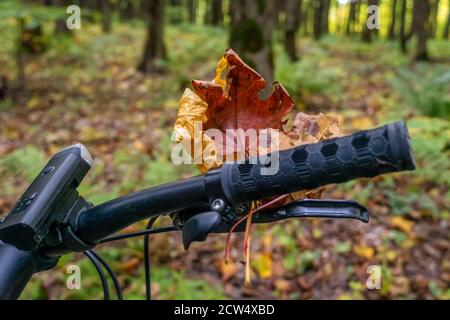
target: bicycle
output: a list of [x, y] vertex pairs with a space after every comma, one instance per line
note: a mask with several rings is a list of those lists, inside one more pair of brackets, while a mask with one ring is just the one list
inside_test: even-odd
[[[105, 299], [109, 299], [110, 295], [104, 269], [111, 275], [118, 299], [123, 299], [120, 285], [110, 267], [93, 249], [98, 244], [132, 237], [145, 236], [145, 252], [146, 298], [150, 299], [150, 283], [148, 237], [152, 234], [180, 230], [185, 248], [195, 241], [205, 241], [209, 233], [238, 232], [243, 231], [243, 224], [237, 224], [249, 211], [251, 202], [271, 198], [301, 190], [310, 189], [363, 177], [369, 178], [386, 173], [416, 169], [408, 131], [405, 123], [400, 121], [381, 127], [315, 143], [301, 146], [279, 152], [279, 169], [275, 175], [261, 175], [261, 169], [268, 164], [261, 161], [226, 164], [203, 175], [143, 190], [94, 206], [77, 193], [77, 188], [93, 164], [92, 157], [84, 146], [79, 144], [63, 149], [53, 156], [0, 224], [0, 299], [17, 299], [34, 273], [54, 268], [62, 255], [74, 252], [83, 252], [94, 264], [101, 278]], [[370, 215], [364, 206], [354, 201], [340, 200], [321, 200], [303, 199], [278, 208], [255, 212], [251, 218], [253, 223], [267, 223], [295, 217], [342, 218], [356, 219], [367, 223]], [[144, 219], [149, 219], [146, 230], [125, 234], [114, 235], [127, 226]], [[160, 214], [172, 217], [173, 226], [152, 228], [153, 223]]]

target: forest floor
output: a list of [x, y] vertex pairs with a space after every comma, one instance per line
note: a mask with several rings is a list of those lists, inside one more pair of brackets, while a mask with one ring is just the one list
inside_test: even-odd
[[[326, 197], [341, 199], [355, 199], [368, 207], [372, 217], [368, 225], [353, 221], [319, 220], [286, 221], [266, 226], [256, 226], [252, 244], [253, 283], [249, 288], [244, 285], [244, 271], [241, 263], [242, 235], [234, 235], [232, 245], [233, 265], [222, 264], [226, 235], [211, 235], [206, 242], [194, 243], [186, 253], [178, 233], [152, 236], [152, 269], [154, 297], [158, 299], [276, 298], [289, 299], [340, 299], [407, 298], [450, 299], [450, 232], [450, 117], [450, 42], [430, 41], [430, 48], [434, 61], [430, 63], [412, 63], [410, 58], [400, 55], [396, 43], [377, 41], [370, 45], [360, 43], [359, 39], [327, 37], [317, 43], [303, 38], [298, 42], [301, 61], [290, 63], [278, 43], [275, 49], [276, 80], [284, 84], [296, 102], [296, 112], [331, 113], [339, 117], [342, 131], [346, 132], [373, 127], [402, 118], [408, 120], [418, 167], [415, 172], [390, 175], [370, 180], [361, 180], [327, 188]], [[176, 117], [179, 98], [192, 79], [211, 79], [217, 62], [227, 47], [226, 29], [186, 25], [168, 27], [166, 42], [170, 59], [164, 65], [166, 73], [155, 76], [145, 76], [135, 71], [144, 40], [144, 28], [140, 25], [117, 24], [112, 34], [103, 35], [98, 26], [87, 26], [73, 35], [52, 39], [48, 50], [42, 55], [27, 58], [26, 89], [17, 102], [7, 99], [0, 101], [0, 215], [7, 212], [51, 154], [62, 147], [79, 142], [85, 143], [97, 162], [78, 191], [91, 202], [98, 203], [146, 187], [197, 174], [193, 166], [175, 167], [170, 160], [170, 136]], [[78, 299], [101, 298], [100, 283], [90, 263], [79, 254], [62, 257], [57, 269], [37, 275], [22, 298]], [[144, 298], [143, 245], [140, 238], [99, 246], [98, 251], [117, 272], [127, 298]], [[0, 50], [0, 73], [14, 80], [11, 30], [1, 29], [0, 36], [5, 45]], [[82, 290], [68, 290], [65, 285], [67, 265], [75, 263], [82, 268]], [[365, 288], [370, 264], [380, 266], [382, 287], [373, 291]], [[131, 226], [127, 231], [142, 229], [146, 223]], [[170, 222], [162, 218], [161, 225]]]

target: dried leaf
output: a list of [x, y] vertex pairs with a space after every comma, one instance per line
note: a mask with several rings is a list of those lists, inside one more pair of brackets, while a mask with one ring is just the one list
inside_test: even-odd
[[361, 257], [362, 257], [368, 260], [372, 259], [372, 256], [373, 258], [375, 252], [374, 249], [368, 246], [364, 245], [355, 245], [353, 248], [354, 253]]
[[237, 271], [236, 263], [229, 261], [225, 262], [225, 260], [222, 260], [220, 264], [220, 272], [222, 277], [222, 281], [225, 282], [229, 281], [232, 278], [236, 275]]
[[287, 134], [290, 144], [280, 147], [281, 150], [291, 148], [295, 146], [312, 143], [316, 143], [321, 140], [332, 138], [340, 135], [337, 118], [320, 113], [319, 115], [308, 115], [304, 113], [298, 113], [293, 123], [293, 127]]
[[[202, 132], [200, 139], [195, 139], [194, 135], [196, 130], [195, 125], [197, 123], [205, 123], [207, 119], [206, 113], [209, 106], [202, 100], [190, 89], [186, 89], [179, 103], [178, 114], [174, 129], [175, 138], [175, 142], [182, 144], [184, 151], [191, 156], [194, 163], [198, 163], [199, 168], [202, 173], [204, 173], [210, 169], [219, 166], [216, 156], [217, 154], [214, 142], [211, 138]], [[200, 155], [195, 155], [193, 151], [197, 149], [202, 151]], [[199, 159], [193, 158], [196, 156], [201, 158]], [[196, 144], [202, 144], [200, 146]]]
[[280, 291], [283, 292], [287, 291], [289, 290], [291, 286], [291, 282], [288, 281], [284, 279], [279, 279], [275, 281], [275, 288]]
[[261, 279], [266, 279], [272, 277], [272, 256], [270, 252], [263, 252], [265, 253], [260, 253], [256, 254], [252, 260], [252, 265]]
[[[178, 115], [175, 127], [176, 142], [180, 143], [185, 138], [192, 142], [187, 151], [195, 161], [202, 173], [219, 166], [231, 155], [233, 159], [238, 160], [241, 153], [247, 156], [256, 156], [253, 150], [248, 150], [249, 141], [240, 141], [238, 137], [231, 137], [226, 135], [226, 129], [275, 129], [279, 130], [279, 150], [282, 150], [336, 136], [340, 134], [336, 118], [322, 114], [317, 115], [297, 114], [290, 132], [285, 132], [283, 118], [292, 110], [293, 101], [281, 84], [275, 83], [270, 97], [262, 101], [258, 97], [259, 92], [266, 86], [263, 78], [251, 68], [243, 62], [235, 52], [228, 50], [217, 65], [215, 78], [211, 81], [192, 81], [196, 94], [187, 88], [180, 101]], [[322, 190], [314, 190], [305, 192], [293, 193], [289, 201], [302, 198], [316, 198], [321, 196]], [[222, 145], [217, 145], [204, 131], [213, 128], [223, 131]], [[202, 139], [194, 139], [194, 125], [195, 121], [203, 123]], [[193, 155], [194, 143], [201, 144], [202, 155]], [[258, 144], [257, 152], [262, 155], [271, 151]], [[231, 139], [233, 146], [226, 151], [223, 147], [223, 143], [230, 143]]]
[[148, 151], [148, 147], [141, 141], [143, 140], [138, 139], [133, 142], [133, 147], [143, 153], [149, 152]]
[[[200, 98], [207, 103], [208, 107], [207, 116], [208, 120], [205, 126], [206, 129], [213, 128], [219, 129], [224, 132], [227, 129], [260, 129], [271, 128], [282, 130], [283, 118], [292, 110], [293, 102], [289, 95], [282, 85], [274, 82], [272, 94], [266, 99], [261, 101], [257, 95], [265, 88], [266, 82], [261, 76], [242, 61], [237, 54], [230, 49], [226, 53], [220, 62], [217, 71], [216, 77], [214, 81], [192, 81], [193, 85]], [[226, 76], [226, 80], [222, 80], [224, 70], [228, 70]], [[225, 66], [224, 58], [228, 64]]]
[[121, 266], [122, 272], [129, 274], [131, 273], [138, 268], [141, 263], [141, 260], [136, 257], [134, 257], [122, 263]]
[[409, 234], [410, 234], [414, 226], [414, 222], [406, 219], [400, 216], [396, 216], [391, 218], [391, 225]]

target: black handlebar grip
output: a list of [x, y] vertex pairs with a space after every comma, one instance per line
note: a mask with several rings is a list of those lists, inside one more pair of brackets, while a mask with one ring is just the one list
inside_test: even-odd
[[[256, 164], [249, 163], [237, 164], [227, 164], [222, 167], [222, 186], [228, 199], [235, 204], [277, 196], [297, 191], [317, 188], [328, 184], [345, 182], [356, 178], [373, 177], [385, 173], [416, 169], [412, 151], [408, 131], [403, 120], [371, 130], [362, 131], [346, 136], [322, 141], [318, 143], [301, 146], [279, 152], [279, 168], [275, 174], [269, 175], [262, 174], [264, 166], [259, 159]], [[269, 163], [266, 167], [273, 165]]]

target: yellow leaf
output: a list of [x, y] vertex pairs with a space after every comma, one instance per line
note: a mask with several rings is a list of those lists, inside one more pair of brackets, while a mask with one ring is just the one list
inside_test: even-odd
[[407, 233], [411, 233], [412, 229], [414, 226], [414, 222], [406, 219], [400, 216], [396, 216], [391, 218], [391, 225]]
[[272, 238], [273, 240], [272, 236], [268, 235], [264, 235], [266, 236], [263, 236], [262, 241], [263, 247], [265, 251], [269, 251], [271, 250]]
[[354, 253], [361, 257], [366, 258], [364, 259], [370, 260], [374, 255], [374, 249], [368, 246], [364, 245], [354, 245], [353, 248]]
[[371, 128], [375, 125], [374, 124], [371, 118], [367, 117], [355, 117], [352, 122], [352, 126], [354, 129], [363, 130]]
[[316, 227], [317, 228], [313, 228], [312, 233], [314, 239], [318, 239], [322, 238], [323, 234], [323, 233], [321, 229]]
[[[203, 132], [201, 133], [201, 137], [194, 137], [196, 125], [207, 122], [207, 111], [208, 105], [195, 93], [191, 89], [186, 89], [179, 103], [178, 115], [176, 121], [174, 129], [175, 139], [175, 143], [181, 143], [185, 152], [189, 154], [191, 158], [198, 166], [201, 172], [204, 173], [208, 170], [219, 166], [216, 156], [217, 156], [216, 148], [213, 140]], [[197, 149], [202, 151], [200, 155], [195, 155], [193, 151]], [[197, 157], [202, 157], [199, 159], [195, 158]]]
[[219, 62], [216, 68], [216, 75], [214, 79], [214, 82], [222, 87], [225, 92], [226, 88], [226, 84], [227, 86], [226, 80], [222, 79], [225, 78], [224, 72], [226, 72], [228, 68], [228, 61], [226, 57], [224, 55]]
[[31, 109], [36, 107], [39, 103], [39, 98], [35, 97], [32, 97], [27, 103], [27, 107]]
[[93, 127], [89, 126], [83, 126], [81, 130], [80, 129], [80, 133], [79, 137], [81, 141], [91, 141], [100, 140], [106, 138], [106, 133]]
[[254, 268], [258, 274], [261, 279], [266, 279], [271, 277], [272, 275], [272, 265], [273, 263], [272, 258], [270, 252], [266, 252], [264, 253], [260, 253], [256, 254], [252, 260], [252, 264]]
[[178, 133], [177, 129], [183, 128], [188, 130], [193, 136], [194, 124], [195, 121], [199, 121], [203, 123], [207, 121], [207, 111], [208, 105], [195, 93], [191, 89], [186, 89], [184, 92], [179, 104], [178, 114], [175, 125], [175, 133], [177, 136], [177, 143], [178, 141]]
[[403, 242], [400, 246], [405, 249], [409, 249], [413, 247], [414, 247], [415, 243], [415, 241], [411, 238], [409, 238], [404, 241]]
[[386, 258], [390, 261], [394, 261], [397, 257], [397, 252], [396, 252], [393, 250], [388, 250], [386, 253]]

